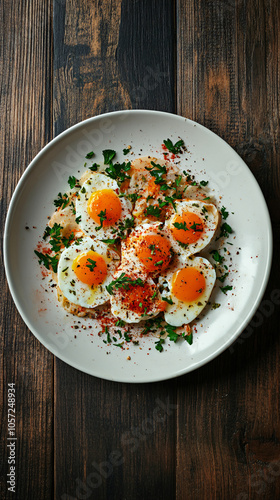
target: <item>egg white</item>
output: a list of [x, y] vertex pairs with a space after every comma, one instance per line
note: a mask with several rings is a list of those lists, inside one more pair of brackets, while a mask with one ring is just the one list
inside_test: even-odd
[[[168, 324], [175, 326], [181, 326], [189, 323], [195, 319], [205, 307], [208, 301], [215, 283], [216, 277], [215, 269], [207, 259], [200, 257], [190, 257], [183, 259], [177, 259], [168, 270], [159, 277], [159, 286], [161, 290], [161, 294], [162, 298], [166, 298], [172, 300], [173, 304], [168, 304], [164, 314], [165, 320]], [[197, 301], [191, 302], [184, 302], [176, 298], [172, 292], [172, 282], [174, 274], [179, 270], [186, 267], [194, 267], [203, 273], [206, 284], [204, 292], [200, 296]]]
[[[82, 307], [89, 308], [93, 308], [99, 305], [106, 303], [110, 297], [106, 287], [111, 281], [116, 268], [119, 264], [119, 257], [117, 253], [107, 247], [105, 243], [86, 237], [80, 241], [78, 245], [74, 242], [67, 248], [61, 254], [58, 266], [58, 284], [64, 296], [71, 302]], [[76, 275], [72, 268], [73, 262], [78, 255], [88, 252], [90, 249], [102, 256], [107, 265], [107, 276], [103, 283], [92, 288], [87, 284], [80, 281]]]
[[76, 200], [76, 217], [80, 219], [79, 226], [89, 237], [100, 239], [98, 240], [115, 238], [119, 225], [124, 222], [126, 218], [131, 218], [131, 214], [132, 206], [130, 201], [123, 197], [119, 197], [120, 202], [122, 207], [122, 212], [119, 221], [111, 226], [103, 227], [97, 231], [96, 229], [99, 225], [92, 219], [88, 213], [87, 208], [88, 201], [92, 193], [104, 189], [111, 189], [119, 196], [119, 186], [115, 180], [101, 173], [94, 173], [88, 177], [81, 187]]

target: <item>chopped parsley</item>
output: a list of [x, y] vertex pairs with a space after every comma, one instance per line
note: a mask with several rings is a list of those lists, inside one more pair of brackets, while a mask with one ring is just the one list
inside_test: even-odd
[[221, 208], [221, 212], [223, 219], [227, 219], [227, 218], [229, 215], [229, 213], [224, 206]]
[[226, 223], [223, 223], [221, 227], [221, 231], [219, 237], [217, 239], [224, 237], [228, 237], [230, 233], [231, 235], [233, 231], [230, 225], [225, 222]]
[[131, 148], [127, 148], [123, 149], [123, 155], [126, 155], [130, 152]]
[[88, 168], [92, 171], [97, 171], [100, 166], [99, 164], [95, 163], [93, 163], [92, 166], [91, 166]]
[[146, 215], [150, 215], [156, 217], [156, 218], [160, 218], [162, 213], [160, 208], [157, 206], [151, 205], [146, 208]]
[[124, 323], [126, 322], [120, 319], [118, 319], [115, 324], [115, 326], [124, 327], [126, 323]]
[[92, 151], [88, 153], [85, 157], [86, 159], [90, 159], [94, 156], [94, 152]]
[[175, 304], [174, 303], [172, 300], [172, 299], [166, 297], [162, 297], [162, 300], [166, 302], [171, 305]]
[[182, 175], [180, 175], [180, 176], [176, 178], [175, 183], [178, 188], [180, 184], [182, 179]]
[[136, 200], [141, 198], [141, 196], [136, 193], [130, 193], [132, 194], [127, 194], [128, 199], [132, 200], [130, 201], [132, 202], [136, 202]]
[[202, 180], [201, 182], [200, 180], [200, 185], [203, 187], [207, 186], [209, 181], [206, 181]]
[[179, 240], [178, 242], [179, 246], [180, 246], [185, 249], [187, 249], [189, 245], [190, 244], [180, 242]]
[[81, 216], [77, 216], [79, 217], [75, 218], [75, 221], [78, 225], [81, 221]]
[[193, 341], [193, 336], [192, 331], [191, 333], [184, 336], [184, 339], [190, 344], [188, 345], [192, 345]]
[[103, 228], [103, 223], [106, 219], [107, 220], [106, 212], [106, 208], [105, 210], [100, 212], [98, 215], [98, 216], [100, 219], [100, 226], [96, 227], [95, 230], [98, 231]]
[[55, 256], [51, 256], [48, 254], [44, 254], [35, 250], [34, 252], [38, 258], [39, 260], [39, 264], [43, 264], [48, 270], [52, 268], [53, 272], [56, 273], [57, 271], [58, 262], [59, 258], [56, 254]]
[[226, 272], [225, 274], [218, 277], [218, 280], [222, 282], [223, 283], [228, 275], [229, 275], [229, 272]]
[[119, 185], [123, 183], [126, 179], [130, 179], [131, 177], [125, 173], [130, 170], [131, 164], [131, 162], [124, 162], [121, 164], [117, 163], [113, 164], [114, 163], [110, 162], [108, 167], [105, 170], [106, 175], [107, 175], [111, 178], [117, 181]]
[[110, 164], [114, 158], [116, 154], [116, 151], [114, 150], [106, 149], [108, 150], [103, 150], [102, 152], [104, 159], [104, 164], [106, 165], [110, 165]]
[[107, 244], [112, 245], [116, 243], [117, 242], [117, 238], [113, 239], [102, 239], [101, 241]]
[[91, 272], [93, 272], [95, 267], [96, 267], [96, 261], [93, 260], [89, 258], [88, 257], [87, 262], [90, 264], [86, 264], [86, 268], [87, 266]]
[[199, 223], [198, 224], [194, 222], [190, 227], [192, 229], [197, 232], [201, 232], [203, 231], [203, 227], [201, 227], [202, 225], [203, 224]]
[[233, 287], [229, 285], [224, 286], [226, 287], [220, 287], [221, 290], [226, 296], [227, 292], [227, 291], [231, 291]]
[[131, 342], [132, 341], [132, 337], [127, 333], [129, 332], [125, 332], [124, 335], [125, 341], [127, 342]]
[[151, 244], [147, 247], [151, 250], [151, 255], [154, 255], [155, 253], [155, 244]]
[[160, 339], [160, 340], [155, 342], [155, 346], [156, 350], [159, 350], [157, 351], [162, 352], [163, 348], [162, 345], [165, 341], [164, 339]]
[[49, 242], [51, 246], [51, 248], [54, 252], [58, 252], [60, 251], [62, 246], [68, 247], [72, 241], [74, 237], [74, 233], [72, 231], [68, 238], [62, 236], [61, 232], [63, 228], [62, 227], [62, 226], [56, 223], [54, 223], [53, 227], [51, 227], [47, 226], [44, 233], [43, 237], [44, 241], [48, 236], [50, 237], [50, 241]]
[[132, 286], [140, 286], [144, 287], [144, 283], [141, 278], [136, 278], [138, 279], [134, 280], [129, 277], [124, 274], [126, 273], [121, 273], [121, 274], [117, 279], [112, 281], [106, 288], [109, 294], [113, 296], [114, 290], [114, 289], [118, 289], [123, 288], [124, 290], [128, 290]]
[[[152, 167], [145, 167], [145, 169], [149, 171], [151, 175], [155, 178], [155, 184], [161, 184], [163, 181], [163, 174], [164, 176], [167, 172], [167, 170], [166, 166], [162, 166], [151, 161], [151, 163]], [[168, 190], [168, 186], [166, 184], [167, 188]]]
[[116, 233], [117, 233], [116, 236], [122, 239], [125, 239], [126, 235], [126, 230], [134, 227], [134, 218], [133, 216], [130, 218], [126, 218], [124, 222], [121, 221], [118, 226], [118, 229], [115, 229], [111, 231], [115, 234]]
[[215, 262], [219, 263], [219, 264], [223, 262], [224, 258], [225, 257], [221, 256], [217, 250], [214, 250], [210, 252], [212, 254], [213, 258], [215, 261]]
[[184, 146], [184, 141], [181, 139], [178, 141], [173, 145], [173, 143], [168, 137], [168, 139], [163, 141], [164, 144], [169, 151], [174, 154], [179, 154], [181, 151], [182, 146]]
[[185, 221], [182, 223], [173, 223], [173, 226], [177, 229], [186, 231], [190, 229], [188, 228], [186, 223]]
[[79, 183], [75, 176], [69, 176], [68, 181], [68, 183], [71, 189], [73, 189], [76, 185], [80, 184]]
[[58, 197], [54, 202], [55, 207], [59, 208], [60, 206], [63, 209], [67, 206], [70, 200], [67, 194], [65, 193], [62, 195], [61, 191], [59, 194], [58, 192]]
[[122, 343], [114, 343], [113, 345], [115, 346], [123, 349], [123, 347], [124, 341], [120, 342]]

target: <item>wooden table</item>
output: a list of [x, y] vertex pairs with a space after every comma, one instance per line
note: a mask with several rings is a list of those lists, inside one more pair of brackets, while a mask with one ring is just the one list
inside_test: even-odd
[[[279, 157], [280, 11], [277, 0], [4, 0], [1, 9], [1, 98], [2, 212], [1, 223], [3, 227], [8, 203], [19, 178], [33, 157], [55, 136], [70, 126], [89, 117], [113, 110], [139, 108], [162, 110], [189, 117], [208, 127], [223, 138], [240, 154], [254, 174], [264, 193], [272, 216], [275, 249], [272, 273], [261, 308], [249, 327], [232, 347], [206, 366], [180, 378], [160, 383], [130, 385], [105, 381], [86, 375], [67, 365], [48, 352], [27, 329], [13, 304], [4, 276], [1, 280], [2, 299], [1, 372], [1, 498], [34, 499], [105, 499], [109, 500], [200, 499], [280, 499], [279, 342], [279, 234], [280, 172]], [[7, 383], [16, 383], [16, 495], [7, 493]], [[152, 419], [157, 398], [167, 403], [162, 419], [148, 432], [147, 419]]]

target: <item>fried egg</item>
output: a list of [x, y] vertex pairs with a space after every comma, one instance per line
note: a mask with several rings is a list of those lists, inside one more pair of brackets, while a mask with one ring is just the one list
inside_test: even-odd
[[[208, 245], [213, 238], [219, 223], [219, 214], [217, 208], [212, 204], [202, 202], [204, 201], [186, 199], [179, 202], [175, 202], [176, 212], [166, 221], [165, 225], [172, 243], [172, 245], [176, 253], [183, 253], [185, 255], [191, 255], [199, 252]], [[182, 248], [185, 250], [182, 252]]]
[[92, 308], [105, 303], [109, 300], [109, 294], [105, 287], [111, 282], [114, 271], [119, 264], [119, 255], [114, 251], [109, 249], [105, 243], [86, 237], [79, 241], [76, 241], [63, 251], [60, 257], [58, 268], [58, 284], [64, 296], [71, 302], [82, 307]]
[[[76, 203], [76, 217], [80, 220], [79, 225], [82, 230], [89, 236], [100, 240], [105, 239], [115, 238], [118, 232], [124, 228], [126, 218], [131, 219], [131, 212], [132, 206], [129, 200], [119, 196], [120, 192], [117, 182], [104, 174], [94, 173], [83, 184], [77, 196]], [[124, 234], [127, 232], [124, 229]]]
[[152, 224], [146, 223], [138, 226], [134, 229], [126, 240], [122, 242], [122, 266], [124, 270], [133, 262], [133, 267], [135, 271], [137, 270], [148, 273], [151, 277], [156, 276], [169, 266], [173, 255], [170, 242], [163, 230], [162, 231], [163, 224], [157, 222]]
[[208, 301], [216, 280], [216, 274], [214, 268], [207, 259], [200, 257], [190, 257], [183, 260], [178, 259], [169, 269], [159, 277], [159, 286], [161, 290], [161, 295], [163, 300], [167, 300], [167, 306], [164, 315], [166, 322], [174, 326], [181, 326], [189, 323], [197, 317], [206, 305]]
[[176, 326], [181, 326], [189, 323], [195, 319], [205, 307], [208, 301], [216, 280], [216, 275], [215, 270], [208, 260], [201, 257], [190, 257], [182, 261], [177, 260], [166, 272], [159, 277], [159, 284], [162, 299], [167, 301], [167, 306], [164, 315], [165, 321], [171, 325]]
[[119, 318], [128, 323], [139, 323], [140, 321], [149, 319], [157, 315], [166, 308], [166, 303], [161, 300], [159, 293], [154, 281], [145, 274], [137, 272], [135, 273], [130, 269], [125, 272], [123, 268], [119, 268], [113, 278], [110, 298], [111, 306], [111, 311], [114, 316]]

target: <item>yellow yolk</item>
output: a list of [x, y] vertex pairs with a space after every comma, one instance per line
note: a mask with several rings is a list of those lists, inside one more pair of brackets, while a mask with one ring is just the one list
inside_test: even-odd
[[[197, 215], [192, 212], [184, 212], [183, 214], [175, 217], [173, 221], [171, 230], [174, 238], [178, 241], [185, 244], [192, 244], [199, 240], [203, 231], [204, 226], [201, 218]], [[174, 223], [184, 224], [185, 228], [179, 229], [174, 226]]]
[[170, 250], [171, 246], [168, 240], [162, 236], [158, 235], [145, 235], [141, 241], [137, 241], [137, 245], [136, 254], [139, 259], [145, 266], [148, 271], [157, 271], [165, 269], [168, 265], [170, 261], [172, 256]]
[[172, 292], [177, 299], [186, 302], [192, 302], [197, 300], [201, 296], [205, 289], [206, 285], [205, 277], [202, 272], [197, 269], [193, 267], [189, 267], [179, 270], [174, 274], [172, 282]]
[[105, 218], [102, 223], [103, 227], [107, 227], [112, 225], [119, 220], [121, 216], [122, 208], [119, 198], [116, 194], [112, 189], [102, 189], [92, 193], [88, 201], [87, 207], [87, 211], [90, 216], [97, 224], [101, 225], [101, 220], [100, 215], [102, 211], [104, 216]]
[[81, 254], [74, 259], [72, 266], [73, 270], [80, 281], [90, 286], [94, 286], [99, 285], [103, 283], [107, 275], [107, 266], [105, 261], [101, 255], [91, 250], [86, 253]]

